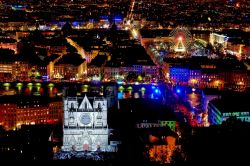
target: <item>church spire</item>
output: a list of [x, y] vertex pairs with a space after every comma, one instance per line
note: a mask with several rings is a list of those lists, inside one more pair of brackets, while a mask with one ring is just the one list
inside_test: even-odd
[[79, 107], [79, 110], [89, 111], [93, 111], [93, 108], [89, 100], [86, 95], [85, 95]]

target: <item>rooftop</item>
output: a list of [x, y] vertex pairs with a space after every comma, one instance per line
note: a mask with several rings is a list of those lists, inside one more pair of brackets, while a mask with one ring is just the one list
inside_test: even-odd
[[91, 62], [88, 66], [92, 66], [101, 67], [107, 59], [107, 56], [105, 55], [97, 55]]
[[86, 60], [82, 58], [81, 55], [80, 55], [76, 53], [69, 53], [64, 55], [63, 55], [61, 59], [60, 59], [55, 63], [56, 65], [61, 64], [71, 64], [77, 66], [78, 66], [84, 62]]
[[155, 65], [149, 56], [146, 52], [146, 51], [142, 46], [136, 45], [134, 47], [122, 48], [116, 48], [111, 51], [112, 57], [111, 55], [111, 60], [107, 62], [106, 66], [111, 67], [116, 67], [127, 66], [125, 67], [136, 65], [155, 66]]

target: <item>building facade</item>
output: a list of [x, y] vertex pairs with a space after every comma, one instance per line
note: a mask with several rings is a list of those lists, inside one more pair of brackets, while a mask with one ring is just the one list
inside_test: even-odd
[[63, 102], [61, 101], [46, 101], [40, 98], [29, 98], [23, 97], [23, 99], [20, 97], [10, 96], [0, 102], [0, 124], [7, 130], [11, 130], [20, 128], [23, 125], [47, 124], [56, 124], [62, 121], [62, 117], [63, 113], [62, 109], [63, 107]]
[[[212, 63], [207, 63], [196, 64], [191, 60], [184, 62], [179, 60], [182, 65], [178, 64], [177, 62], [173, 63], [174, 64], [169, 63], [169, 77], [172, 82], [177, 84], [193, 86], [203, 88], [207, 87], [210, 88], [227, 89], [237, 91], [245, 91], [248, 85], [248, 80], [247, 69], [241, 62], [235, 61], [216, 61]], [[195, 68], [191, 66], [196, 65]]]
[[[228, 118], [233, 117], [234, 117], [242, 121], [243, 122], [250, 122], [250, 113], [249, 109], [245, 107], [246, 103], [244, 104], [241, 102], [237, 102], [240, 106], [237, 107], [239, 108], [234, 108], [234, 107], [231, 100], [223, 100], [222, 102], [222, 99], [217, 99], [210, 101], [208, 104], [208, 119], [211, 125], [220, 125], [228, 119]], [[226, 107], [222, 106], [227, 104], [226, 103], [230, 106]], [[230, 104], [227, 103], [232, 103]], [[236, 101], [235, 102], [236, 104]]]
[[64, 100], [64, 118], [63, 139], [63, 143], [62, 150], [65, 151], [108, 151], [108, 136], [107, 111], [107, 100], [103, 98], [88, 98], [85, 94], [85, 97], [69, 97]]

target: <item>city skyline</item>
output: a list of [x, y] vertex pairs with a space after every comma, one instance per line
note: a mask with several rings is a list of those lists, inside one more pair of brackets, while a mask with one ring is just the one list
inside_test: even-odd
[[239, 163], [248, 160], [247, 154], [244, 149], [250, 148], [248, 132], [250, 128], [250, 105], [248, 101], [250, 94], [250, 3], [245, 0], [184, 0], [60, 0], [28, 0], [24, 1], [10, 0], [2, 0], [0, 6], [0, 160], [80, 160], [85, 164], [94, 163], [101, 165], [120, 165], [124, 163], [141, 165], [192, 164], [208, 162], [220, 162], [224, 163], [235, 161]]

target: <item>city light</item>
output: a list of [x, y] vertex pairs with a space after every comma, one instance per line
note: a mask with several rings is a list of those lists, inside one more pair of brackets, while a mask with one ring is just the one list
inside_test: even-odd
[[[84, 97], [80, 97], [77, 99], [74, 97], [69, 97], [64, 100], [65, 105], [64, 106], [65, 117], [64, 118], [63, 139], [63, 144], [62, 149], [67, 152], [78, 151], [78, 152], [85, 151], [108, 151], [108, 135], [107, 112], [107, 100], [104, 98], [89, 98], [85, 95]], [[92, 132], [86, 132], [86, 127], [88, 127], [88, 131]], [[82, 140], [82, 141], [78, 142], [75, 140]], [[80, 103], [77, 101], [80, 100]]]
[[244, 85], [244, 82], [242, 81], [240, 81], [236, 84], [240, 85]]
[[121, 81], [117, 81], [117, 84], [120, 85], [124, 84], [126, 82]]
[[[0, 5], [1, 13], [0, 38], [0, 159], [21, 160], [31, 159], [38, 160], [75, 160], [98, 161], [99, 165], [116, 163], [122, 165], [118, 159], [124, 159], [131, 163], [141, 163], [141, 165], [171, 165], [177, 163], [190, 163], [200, 161], [216, 160], [220, 153], [237, 160], [248, 159], [247, 154], [243, 152], [241, 147], [248, 147], [249, 139], [241, 133], [248, 133], [247, 127], [250, 122], [249, 102], [250, 40], [250, 0], [196, 0], [192, 1], [154, 0], [65, 0], [8, 0], [1, 0]], [[224, 149], [234, 142], [241, 144]], [[215, 154], [207, 154], [208, 150], [212, 150]], [[204, 145], [209, 142], [209, 147]], [[219, 149], [215, 145], [221, 145]]]
[[175, 91], [179, 94], [182, 92], [180, 91], [182, 90], [178, 89]]
[[238, 1], [236, 4], [237, 9], [238, 8], [240, 7], [240, 3]]
[[137, 39], [139, 34], [138, 30], [134, 29], [132, 29], [132, 34], [135, 39]]
[[17, 87], [19, 92], [20, 92], [23, 86], [23, 83], [17, 83], [16, 86]]
[[139, 85], [140, 83], [139, 82], [135, 82], [135, 85]]
[[191, 78], [190, 83], [193, 85], [198, 83], [198, 80], [196, 79], [192, 79]]

